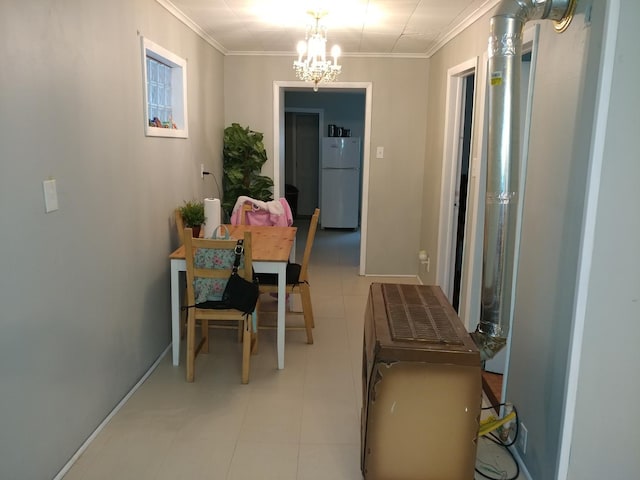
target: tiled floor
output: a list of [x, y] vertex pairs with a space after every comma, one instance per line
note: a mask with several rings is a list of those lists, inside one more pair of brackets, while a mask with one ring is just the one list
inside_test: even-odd
[[[304, 331], [287, 331], [285, 370], [276, 370], [275, 330], [260, 330], [259, 353], [252, 357], [250, 384], [240, 385], [241, 350], [234, 330], [212, 330], [211, 353], [197, 358], [195, 383], [185, 383], [184, 360], [178, 368], [172, 366], [170, 353], [164, 357], [155, 371], [100, 433], [65, 476], [65, 480], [157, 480], [172, 479], [270, 480], [362, 480], [359, 464], [360, 446], [361, 365], [363, 313], [371, 281], [416, 282], [411, 278], [358, 277], [359, 236], [357, 232], [319, 230], [315, 240], [310, 271], [315, 322], [314, 345], [307, 345]], [[500, 462], [511, 465], [499, 450], [489, 451], [481, 445], [478, 456], [498, 469]], [[301, 259], [306, 234], [301, 226], [298, 237], [298, 255]], [[265, 310], [274, 310], [274, 303], [267, 297], [263, 303]], [[301, 317], [295, 316], [290, 321], [301, 322]]]

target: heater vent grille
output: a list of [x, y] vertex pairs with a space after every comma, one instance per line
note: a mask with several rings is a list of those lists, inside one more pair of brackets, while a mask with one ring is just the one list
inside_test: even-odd
[[382, 290], [385, 300], [388, 323], [393, 340], [422, 342], [433, 344], [456, 345], [464, 345], [463, 341], [459, 336], [453, 324], [458, 319], [452, 315], [449, 305], [443, 305], [430, 286], [418, 285], [382, 284]]

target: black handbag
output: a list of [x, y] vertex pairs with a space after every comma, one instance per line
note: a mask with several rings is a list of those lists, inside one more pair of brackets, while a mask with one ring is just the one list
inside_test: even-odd
[[255, 309], [259, 295], [259, 287], [257, 283], [248, 281], [237, 273], [240, 262], [240, 258], [244, 251], [243, 240], [238, 240], [235, 249], [235, 258], [231, 274], [222, 295], [222, 304], [227, 308], [231, 308], [239, 310], [246, 314], [251, 314]]

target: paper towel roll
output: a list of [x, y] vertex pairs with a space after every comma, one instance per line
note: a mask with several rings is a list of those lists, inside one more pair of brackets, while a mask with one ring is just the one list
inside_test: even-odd
[[205, 222], [204, 229], [204, 238], [211, 238], [215, 229], [220, 225], [221, 211], [221, 204], [219, 199], [215, 198], [205, 198], [204, 201]]

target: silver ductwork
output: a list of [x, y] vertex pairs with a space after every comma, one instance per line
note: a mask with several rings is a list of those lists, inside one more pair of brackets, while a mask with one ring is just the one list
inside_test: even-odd
[[564, 31], [570, 23], [577, 0], [503, 0], [497, 7], [494, 15], [491, 19], [488, 52], [488, 84], [489, 116], [486, 189], [481, 303], [481, 318], [476, 331], [471, 334], [480, 351], [483, 360], [491, 358], [506, 345], [511, 313], [517, 207], [519, 201], [520, 131], [520, 79], [523, 29], [527, 21], [548, 19], [556, 21], [556, 31]]

